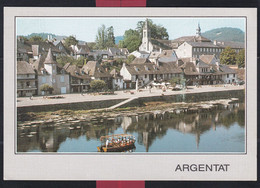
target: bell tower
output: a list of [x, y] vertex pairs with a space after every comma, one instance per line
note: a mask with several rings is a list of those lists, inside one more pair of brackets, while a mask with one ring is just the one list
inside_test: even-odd
[[196, 30], [196, 37], [197, 37], [201, 36], [201, 32], [200, 23], [198, 23], [198, 28]]
[[148, 19], [146, 19], [143, 29], [143, 36], [142, 40], [144, 51], [150, 51], [149, 47], [150, 37], [150, 31], [148, 25]]

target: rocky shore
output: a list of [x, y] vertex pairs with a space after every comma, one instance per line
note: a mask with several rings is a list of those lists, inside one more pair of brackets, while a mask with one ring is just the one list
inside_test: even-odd
[[162, 114], [168, 112], [177, 114], [184, 113], [194, 113], [204, 111], [208, 111], [212, 110], [216, 108], [220, 105], [226, 106], [231, 103], [240, 100], [237, 98], [232, 98], [228, 99], [225, 99], [208, 101], [189, 103], [182, 102], [178, 103], [168, 103], [160, 101], [154, 102], [149, 102], [145, 103], [143, 107], [134, 107], [122, 108], [111, 110], [106, 109], [86, 110], [80, 110], [76, 111], [68, 110], [60, 110], [53, 112], [32, 112], [22, 113], [18, 114], [18, 128], [22, 129], [26, 127], [35, 127], [40, 125], [49, 126], [59, 126], [71, 124], [76, 124], [82, 122], [89, 122], [94, 125], [98, 125], [98, 123], [105, 121], [113, 121], [118, 116], [135, 116], [146, 113]]

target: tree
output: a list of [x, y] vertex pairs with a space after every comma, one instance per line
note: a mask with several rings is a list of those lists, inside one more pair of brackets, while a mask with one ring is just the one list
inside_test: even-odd
[[102, 25], [102, 26], [98, 28], [98, 32], [96, 36], [96, 44], [94, 48], [99, 49], [106, 49], [108, 47], [113, 47], [115, 46], [115, 42], [114, 31], [113, 26], [110, 26], [110, 27], [106, 29], [105, 25]]
[[43, 42], [44, 40], [42, 37], [38, 36], [33, 36], [28, 40], [31, 42]]
[[241, 67], [244, 68], [245, 66], [245, 50], [243, 49], [241, 50], [240, 50], [236, 57], [236, 63], [240, 69]]
[[105, 29], [106, 31], [105, 25], [102, 25], [102, 26], [98, 28], [98, 32], [96, 36], [96, 42], [95, 40], [96, 44], [96, 48], [99, 49], [105, 49], [106, 45], [105, 47], [106, 43], [106, 33]]
[[75, 40], [77, 39], [73, 36], [70, 36], [66, 38], [64, 44], [66, 47], [71, 47], [69, 46], [74, 45], [78, 44], [78, 40]]
[[136, 58], [134, 55], [129, 55], [127, 58], [126, 63], [129, 64]]
[[44, 85], [41, 85], [40, 89], [42, 92], [43, 90], [46, 96], [48, 91], [50, 94], [51, 94], [54, 89], [53, 87], [47, 84], [43, 84]]
[[75, 60], [73, 57], [69, 56], [58, 56], [56, 59], [57, 63], [63, 67], [65, 64], [69, 63], [73, 64], [77, 64], [76, 58]]
[[92, 82], [91, 80], [90, 87], [94, 90], [99, 91], [106, 88], [107, 84], [102, 80], [93, 80]]
[[138, 31], [130, 29], [126, 31], [125, 31], [124, 35], [124, 39], [119, 41], [118, 47], [119, 46], [121, 48], [127, 48], [130, 53], [136, 50], [138, 50], [138, 49], [141, 44], [141, 37]]
[[169, 81], [172, 86], [174, 87], [178, 84], [180, 84], [181, 80], [179, 77], [174, 77]]
[[114, 47], [115, 45], [115, 43], [114, 30], [113, 26], [109, 26], [111, 27], [107, 28], [106, 32], [107, 36], [106, 47]]
[[221, 64], [232, 65], [236, 64], [236, 54], [235, 50], [231, 49], [230, 47], [226, 47], [222, 52], [220, 55], [220, 60]]
[[[156, 39], [168, 40], [169, 38], [169, 36], [166, 28], [161, 25], [158, 25], [154, 24], [152, 20], [150, 19], [148, 19], [148, 26], [150, 30], [151, 34], [151, 38]], [[137, 24], [137, 28], [136, 28], [140, 35], [141, 37], [142, 35], [143, 29], [145, 22], [146, 21], [139, 21]]]

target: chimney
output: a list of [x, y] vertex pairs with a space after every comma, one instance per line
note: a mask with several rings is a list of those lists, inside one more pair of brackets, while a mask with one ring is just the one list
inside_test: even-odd
[[160, 47], [160, 53], [162, 53], [162, 49]]
[[217, 45], [217, 41], [215, 39], [213, 43], [215, 44], [213, 45]]

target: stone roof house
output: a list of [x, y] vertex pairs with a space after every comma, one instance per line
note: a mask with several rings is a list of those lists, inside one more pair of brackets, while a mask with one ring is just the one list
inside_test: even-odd
[[85, 73], [82, 69], [75, 65], [70, 64], [72, 63], [68, 63], [63, 66], [65, 67], [63, 67], [66, 72], [70, 74], [70, 83], [71, 93], [79, 92], [83, 92], [90, 88], [91, 77]]
[[51, 47], [49, 49], [48, 54], [44, 60], [44, 62], [40, 55], [39, 61], [34, 62], [33, 66], [38, 72], [38, 95], [43, 95], [47, 94], [40, 90], [43, 84], [47, 84], [53, 87], [54, 89], [52, 93], [53, 94], [61, 94], [70, 93], [69, 74], [60, 66], [58, 64], [53, 56]]
[[25, 61], [17, 61], [17, 96], [19, 97], [36, 95], [37, 93], [36, 74], [35, 72], [29, 63]]

